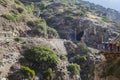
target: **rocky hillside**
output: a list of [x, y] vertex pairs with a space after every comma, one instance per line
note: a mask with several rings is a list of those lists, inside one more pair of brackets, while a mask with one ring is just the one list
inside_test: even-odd
[[93, 4], [95, 3], [91, 3], [87, 1], [78, 0], [81, 4], [85, 4], [84, 5], [87, 9], [88, 11], [92, 12], [92, 13], [97, 15], [101, 17], [109, 17], [107, 18], [114, 22], [119, 22], [120, 20], [119, 15], [120, 17], [120, 12], [117, 11], [113, 9], [107, 8], [103, 8], [105, 7], [98, 5]]
[[[65, 0], [50, 0], [52, 1], [43, 0], [39, 1], [37, 0], [34, 2], [33, 0], [36, 9], [35, 14], [36, 16], [40, 16], [39, 15], [46, 20], [47, 24], [51, 27], [56, 29], [58, 31], [60, 38], [64, 39], [71, 40], [74, 42], [83, 40], [88, 46], [92, 47], [97, 48], [97, 44], [99, 44], [103, 41], [107, 41], [116, 36], [117, 34], [118, 36], [119, 29], [118, 31], [118, 26], [116, 22], [118, 21], [119, 23], [119, 19], [115, 19], [120, 17], [117, 17], [120, 15], [119, 12], [115, 11], [116, 10], [107, 9], [101, 6], [92, 4], [92, 3], [87, 2], [83, 1], [69, 0], [63, 1]], [[25, 4], [28, 4], [28, 2], [25, 2], [22, 0]], [[29, 2], [32, 0], [28, 0]], [[110, 13], [112, 14], [107, 14]], [[114, 14], [114, 18], [113, 16]]]
[[[93, 60], [89, 58], [91, 52], [85, 44], [85, 43], [74, 44], [72, 41], [60, 39], [57, 39], [59, 36], [56, 30], [52, 28], [47, 25], [45, 19], [41, 18], [41, 15], [36, 17], [34, 15], [36, 12], [36, 7], [35, 9], [33, 3], [23, 4], [21, 1], [17, 0], [0, 0], [0, 51], [0, 79], [3, 80], [25, 80], [23, 79], [30, 80], [77, 80], [81, 78], [84, 79], [93, 78], [93, 73], [92, 75], [91, 69], [90, 71], [93, 61]], [[89, 74], [92, 77], [88, 77]], [[87, 65], [91, 65], [90, 67]]]
[[[17, 37], [33, 36], [33, 35], [35, 36], [46, 37], [44, 36], [49, 36], [53, 37], [51, 36], [57, 37], [57, 32], [53, 29], [47, 26], [45, 20], [44, 20], [40, 18], [41, 17], [37, 18], [33, 15], [34, 7], [32, 4], [30, 5], [25, 6], [25, 5], [18, 0], [14, 0], [16, 1], [12, 0], [13, 1], [6, 0], [0, 0], [0, 17], [1, 15], [0, 19], [1, 27], [1, 32], [0, 32], [3, 37], [5, 36], [5, 33], [7, 37], [12, 36], [19, 36]], [[8, 34], [10, 35], [7, 35]]]
[[[119, 34], [118, 25], [115, 23], [119, 21], [119, 18], [116, 18], [119, 12], [113, 10], [110, 15], [105, 13], [104, 15], [104, 9], [107, 13], [107, 9], [100, 6], [94, 5], [92, 7], [91, 3], [86, 2], [82, 1], [72, 0], [0, 0], [0, 80], [81, 80], [94, 80], [94, 76], [97, 76], [93, 72], [97, 71], [95, 67], [96, 57], [95, 53], [99, 52], [97, 49], [99, 44], [103, 41], [107, 41], [113, 38]], [[116, 75], [112, 76], [118, 78], [118, 73], [116, 77]], [[113, 66], [117, 64], [113, 62]], [[102, 60], [98, 59], [100, 60], [96, 62], [100, 62]], [[116, 69], [114, 73], [116, 74]], [[106, 67], [107, 69], [107, 64]], [[98, 78], [99, 80], [99, 75]]]

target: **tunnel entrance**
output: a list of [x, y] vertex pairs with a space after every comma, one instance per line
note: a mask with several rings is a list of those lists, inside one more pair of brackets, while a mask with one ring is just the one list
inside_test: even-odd
[[81, 41], [82, 36], [84, 35], [84, 31], [82, 31], [76, 35], [76, 39], [77, 41]]

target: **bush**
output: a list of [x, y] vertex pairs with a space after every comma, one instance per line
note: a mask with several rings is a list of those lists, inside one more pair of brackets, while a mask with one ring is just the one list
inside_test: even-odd
[[21, 7], [18, 7], [17, 10], [19, 13], [23, 13], [24, 11], [25, 10]]
[[79, 74], [80, 72], [80, 66], [77, 64], [71, 63], [73, 64], [69, 64], [67, 68], [68, 70], [69, 71], [70, 71], [72, 75]]
[[22, 4], [20, 0], [14, 0], [15, 3], [21, 5]]
[[105, 22], [110, 22], [110, 19], [107, 17], [103, 16], [102, 20]]
[[47, 30], [48, 37], [54, 36], [55, 37], [59, 36], [58, 35], [57, 31], [55, 29], [48, 27]]
[[53, 72], [51, 68], [48, 68], [47, 70], [43, 72], [43, 73], [45, 80], [51, 80], [53, 76]]
[[67, 60], [67, 57], [65, 55], [61, 55], [60, 58], [62, 60]]
[[27, 50], [25, 55], [24, 55], [26, 59], [34, 64], [37, 64], [34, 66], [39, 66], [43, 68], [43, 66], [45, 70], [46, 69], [50, 67], [53, 68], [58, 64], [59, 60], [59, 59], [53, 50], [52, 51], [49, 47], [45, 46], [34, 46], [36, 47], [32, 47], [32, 48]]
[[21, 18], [16, 15], [8, 14], [3, 14], [2, 17], [13, 22], [21, 22], [22, 21]]
[[40, 4], [42, 9], [45, 9], [47, 7], [47, 3], [45, 2], [41, 2]]
[[85, 11], [79, 11], [78, 10], [77, 15], [82, 16], [86, 15]]
[[22, 66], [21, 69], [26, 72], [25, 73], [28, 77], [32, 77], [35, 76], [35, 71], [29, 68], [30, 67]]
[[70, 20], [74, 19], [75, 18], [71, 15], [67, 15], [66, 17], [65, 15], [65, 19]]
[[33, 28], [33, 33], [37, 35], [42, 36], [40, 35], [45, 36], [47, 33], [47, 26], [45, 22], [46, 21], [40, 20], [37, 20], [33, 21], [28, 21], [27, 25], [28, 23], [28, 26], [32, 26]]
[[34, 3], [30, 3], [32, 4], [25, 6], [25, 8], [29, 13], [33, 14], [34, 10]]
[[17, 17], [15, 15], [7, 14], [3, 14], [2, 17], [13, 22], [16, 22]]
[[45, 21], [43, 20], [36, 20], [34, 21], [29, 21], [28, 20], [27, 25], [33, 27], [33, 29], [32, 29], [34, 34], [41, 36], [42, 34], [42, 36], [46, 36], [48, 33], [48, 37], [57, 37], [58, 35], [57, 31], [54, 29], [47, 26]]
[[87, 60], [86, 56], [83, 56], [77, 55], [73, 57], [73, 62], [79, 64], [82, 62], [83, 63]]
[[82, 53], [88, 53], [86, 52], [90, 51], [85, 43], [79, 43], [78, 46], [78, 50]]

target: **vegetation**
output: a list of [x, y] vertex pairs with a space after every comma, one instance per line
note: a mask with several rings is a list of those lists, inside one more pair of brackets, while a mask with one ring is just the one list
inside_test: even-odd
[[107, 17], [103, 16], [102, 20], [105, 22], [110, 22], [110, 19]]
[[15, 3], [21, 5], [22, 4], [20, 0], [14, 0]]
[[55, 29], [48, 27], [47, 30], [48, 37], [51, 36], [57, 37], [58, 35], [57, 31]]
[[78, 64], [72, 63], [73, 64], [69, 64], [67, 68], [68, 68], [68, 71], [70, 71], [72, 75], [79, 74], [80, 72], [80, 66]]
[[40, 4], [42, 9], [45, 9], [47, 7], [47, 3], [42, 1]]
[[2, 17], [9, 20], [13, 22], [16, 22], [17, 18], [15, 15], [7, 14], [3, 14]]
[[34, 10], [34, 3], [29, 4], [31, 5], [24, 6], [27, 11], [31, 14], [33, 14]]
[[19, 13], [23, 13], [24, 11], [25, 10], [21, 7], [18, 7], [17, 10]]
[[51, 68], [48, 68], [47, 70], [43, 72], [43, 73], [45, 80], [51, 80], [54, 75], [54, 73]]
[[65, 55], [61, 55], [60, 58], [62, 60], [67, 60], [67, 57]]
[[15, 15], [9, 14], [4, 14], [0, 16], [2, 17], [13, 22], [21, 22], [23, 20], [21, 18], [14, 14]]
[[53, 68], [58, 64], [59, 60], [59, 59], [53, 50], [52, 51], [49, 47], [45, 46], [34, 46], [36, 47], [32, 47], [32, 48], [27, 50], [25, 55], [24, 55], [27, 60], [31, 62], [33, 62], [31, 63], [39, 68], [40, 67], [45, 69], [52, 68]]
[[82, 11], [78, 11], [77, 14], [77, 15], [81, 16], [85, 16], [86, 14], [86, 12], [81, 10]]
[[40, 35], [45, 36], [47, 31], [46, 28], [47, 30], [47, 26], [45, 22], [46, 21], [40, 20], [36, 20], [34, 21], [28, 21], [27, 25], [28, 23], [28, 25], [33, 27], [33, 33], [37, 35]]
[[45, 21], [43, 20], [36, 20], [34, 21], [28, 21], [27, 25], [28, 23], [28, 25], [33, 27], [33, 33], [37, 35], [39, 35], [42, 36], [40, 35], [44, 36], [48, 35], [48, 37], [57, 37], [58, 35], [57, 31], [54, 29], [47, 26]]
[[83, 56], [77, 55], [73, 57], [73, 62], [79, 64], [80, 66], [80, 63], [84, 63], [87, 59], [85, 55]]
[[35, 71], [29, 68], [30, 67], [23, 66], [20, 68], [24, 71], [22, 72], [26, 72], [24, 73], [29, 77], [27, 78], [35, 76]]
[[73, 16], [69, 14], [70, 15], [65, 16], [65, 19], [70, 20], [74, 19], [74, 17]]
[[104, 75], [107, 76], [112, 75], [117, 77], [120, 78], [120, 58], [118, 58], [118, 59], [111, 62], [107, 64], [105, 70], [104, 71]]
[[82, 53], [88, 53], [86, 52], [90, 51], [85, 43], [79, 43], [78, 46], [79, 51]]

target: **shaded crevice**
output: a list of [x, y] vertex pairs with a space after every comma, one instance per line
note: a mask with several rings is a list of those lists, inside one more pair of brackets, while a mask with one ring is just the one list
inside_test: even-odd
[[79, 32], [76, 36], [76, 40], [78, 41], [81, 41], [82, 36], [83, 38], [84, 32], [85, 31], [83, 31]]

